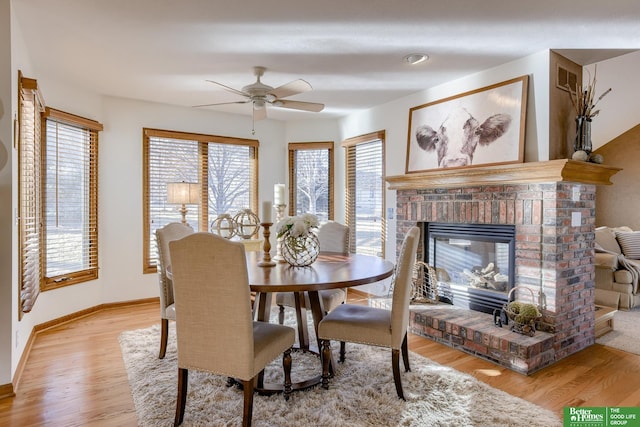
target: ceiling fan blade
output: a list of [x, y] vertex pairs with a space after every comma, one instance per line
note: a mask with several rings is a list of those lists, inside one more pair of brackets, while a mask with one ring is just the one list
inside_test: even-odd
[[272, 104], [277, 107], [284, 108], [302, 110], [315, 112], [319, 112], [323, 110], [325, 106], [325, 104], [308, 102], [287, 100], [281, 100], [279, 99]]
[[217, 85], [225, 89], [226, 90], [238, 95], [243, 96], [250, 96], [249, 94], [244, 92], [225, 85], [221, 83], [214, 81], [210, 80], [206, 80], [206, 81]]
[[312, 90], [312, 86], [304, 80], [298, 79], [273, 89], [270, 93], [277, 98], [283, 98], [287, 97], [301, 93], [307, 92]]
[[254, 121], [257, 121], [266, 119], [267, 115], [266, 106], [261, 107], [263, 108], [257, 108], [259, 109], [254, 108], [253, 111], [253, 115]]
[[235, 101], [229, 102], [215, 103], [209, 104], [195, 105], [192, 107], [202, 107], [217, 106], [221, 105], [240, 104], [245, 104], [251, 102], [250, 100], [246, 100], [242, 101]]

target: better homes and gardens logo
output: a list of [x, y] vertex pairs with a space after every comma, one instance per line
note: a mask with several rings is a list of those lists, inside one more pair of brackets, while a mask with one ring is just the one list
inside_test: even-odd
[[564, 407], [564, 427], [611, 427], [615, 426], [636, 427], [640, 427], [640, 407]]

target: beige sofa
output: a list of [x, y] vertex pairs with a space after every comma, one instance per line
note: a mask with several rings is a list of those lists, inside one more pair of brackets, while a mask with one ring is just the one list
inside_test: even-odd
[[640, 294], [638, 290], [638, 283], [640, 275], [640, 232], [633, 232], [629, 227], [598, 227], [595, 232], [595, 296], [596, 304], [627, 310], [640, 304]]

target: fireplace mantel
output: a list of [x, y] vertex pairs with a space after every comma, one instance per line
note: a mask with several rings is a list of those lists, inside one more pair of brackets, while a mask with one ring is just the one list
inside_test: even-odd
[[386, 177], [390, 190], [463, 187], [480, 185], [501, 184], [520, 184], [544, 182], [570, 182], [600, 185], [612, 185], [610, 178], [622, 169], [615, 167], [598, 164], [567, 159], [554, 160], [538, 162], [530, 162], [466, 168], [444, 169]]

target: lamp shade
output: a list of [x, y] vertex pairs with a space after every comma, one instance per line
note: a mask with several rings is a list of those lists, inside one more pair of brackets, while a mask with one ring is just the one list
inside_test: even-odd
[[198, 183], [176, 182], [171, 183], [167, 183], [167, 203], [172, 204], [197, 204], [200, 199], [200, 186]]

